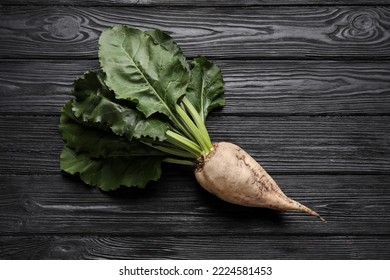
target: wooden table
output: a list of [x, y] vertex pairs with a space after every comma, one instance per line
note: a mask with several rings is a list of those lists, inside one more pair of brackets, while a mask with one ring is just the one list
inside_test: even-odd
[[[390, 259], [390, 2], [384, 0], [354, 1], [354, 7], [346, 0], [323, 1], [309, 0], [228, 0], [224, 1], [150, 0], [143, 1], [119, 0], [0, 0], [0, 259], [148, 259], [153, 258], [188, 259]], [[102, 30], [116, 24], [125, 24], [143, 29], [158, 28], [171, 34], [190, 58], [201, 54], [221, 66], [226, 82], [226, 107], [210, 116], [207, 124], [214, 141], [227, 140], [239, 144], [266, 168], [288, 195], [320, 212], [329, 221], [325, 225], [313, 217], [299, 213], [280, 213], [270, 210], [245, 208], [228, 204], [213, 197], [197, 185], [191, 168], [165, 166], [162, 179], [143, 190], [127, 189], [106, 193], [84, 185], [79, 179], [61, 174], [59, 166], [59, 155], [63, 143], [58, 131], [60, 108], [71, 96], [72, 81], [86, 70], [97, 68], [97, 40]]]

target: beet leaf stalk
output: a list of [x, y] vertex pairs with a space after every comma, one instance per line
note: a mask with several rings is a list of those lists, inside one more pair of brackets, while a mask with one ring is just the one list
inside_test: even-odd
[[202, 187], [226, 201], [246, 206], [274, 208], [281, 211], [294, 210], [303, 211], [321, 218], [316, 212], [285, 196], [277, 185], [261, 166], [239, 147], [230, 143], [212, 143], [205, 122], [210, 110], [224, 106], [224, 85], [221, 69], [201, 55], [188, 62], [178, 46], [169, 35], [158, 30], [143, 31], [120, 25], [108, 29], [101, 34], [99, 41], [99, 59], [101, 71], [88, 71], [74, 82], [73, 98], [61, 109], [60, 129], [65, 145], [61, 153], [61, 169], [70, 174], [78, 174], [85, 183], [98, 187], [105, 191], [117, 189], [121, 186], [144, 188], [148, 182], [160, 179], [162, 162], [184, 165], [191, 165], [195, 167], [195, 176]]

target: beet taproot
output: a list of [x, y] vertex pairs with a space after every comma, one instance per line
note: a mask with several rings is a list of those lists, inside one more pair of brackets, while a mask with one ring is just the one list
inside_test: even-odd
[[255, 161], [250, 155], [237, 145], [226, 142], [214, 143], [214, 148], [197, 167], [195, 171], [195, 176], [200, 185], [209, 192], [223, 200], [235, 204], [251, 207], [258, 207], [274, 209], [280, 211], [288, 211], [293, 210], [305, 212], [311, 215], [318, 217], [321, 221], [325, 221], [318, 213], [294, 200], [291, 199], [284, 194], [277, 184], [265, 170], [262, 166]]

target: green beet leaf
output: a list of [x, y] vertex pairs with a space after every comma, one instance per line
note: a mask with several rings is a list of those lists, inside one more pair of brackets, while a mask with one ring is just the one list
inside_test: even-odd
[[161, 164], [162, 158], [156, 157], [124, 157], [92, 158], [86, 153], [78, 153], [67, 146], [65, 146], [62, 151], [60, 156], [61, 162], [61, 169], [70, 174], [79, 174], [80, 178], [86, 183], [93, 186], [97, 186], [101, 189], [107, 191], [116, 189], [123, 185], [128, 187], [135, 186], [142, 188], [144, 188], [148, 182], [158, 180], [161, 175]]
[[81, 122], [73, 115], [72, 108], [72, 102], [69, 102], [62, 108], [59, 129], [60, 127], [60, 132], [67, 146], [79, 153], [85, 153], [94, 158], [119, 156], [134, 157], [138, 157], [142, 156], [147, 157], [162, 157], [167, 155], [164, 153], [150, 147], [134, 139], [130, 142], [127, 138], [116, 135], [112, 132], [99, 129]]
[[99, 44], [99, 60], [102, 68], [106, 75], [106, 85], [115, 92], [116, 98], [129, 100], [133, 102], [137, 103], [137, 109], [145, 114], [146, 118], [157, 112], [163, 113], [174, 121], [175, 116], [174, 112], [178, 99], [184, 95], [189, 81], [189, 72], [183, 65], [182, 61], [177, 54], [173, 53], [157, 43], [155, 38], [139, 30], [119, 25], [104, 31], [100, 37]]
[[188, 70], [189, 70], [189, 66], [184, 56], [180, 47], [174, 41], [172, 37], [171, 37], [167, 34], [159, 30], [155, 29], [152, 29], [145, 32], [145, 33], [154, 39], [155, 43], [160, 45], [179, 59], [184, 67]]
[[223, 106], [223, 81], [220, 69], [215, 65], [202, 57], [196, 57], [189, 66], [180, 48], [167, 33], [157, 30], [142, 31], [124, 26], [116, 26], [103, 32], [99, 41], [99, 59], [102, 70], [97, 72], [88, 71], [74, 82], [73, 94], [75, 98], [62, 107], [59, 129], [65, 144], [60, 157], [61, 169], [70, 174], [78, 174], [86, 184], [96, 186], [106, 191], [116, 189], [122, 185], [129, 187], [135, 186], [143, 188], [148, 182], [159, 179], [161, 172], [161, 162], [194, 166], [203, 160], [213, 147], [204, 123], [208, 114], [212, 109]]
[[105, 85], [103, 81], [103, 73], [97, 73], [89, 71], [75, 81], [73, 94], [78, 98], [72, 102], [72, 111], [75, 116], [85, 123], [91, 123], [98, 127], [110, 129], [117, 135], [124, 136], [131, 140], [133, 138], [149, 137], [163, 141], [165, 138], [165, 134], [169, 127], [167, 123], [152, 117], [146, 119], [143, 114], [136, 110], [120, 104], [115, 100], [114, 95]]
[[223, 77], [220, 68], [203, 57], [199, 56], [192, 61], [191, 81], [187, 90], [186, 96], [196, 109], [203, 122], [205, 121], [208, 114], [213, 109], [224, 106], [224, 96], [223, 98], [224, 84]]

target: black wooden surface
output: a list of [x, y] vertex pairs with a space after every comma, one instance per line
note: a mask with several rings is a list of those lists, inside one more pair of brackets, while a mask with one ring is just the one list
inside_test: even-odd
[[[390, 259], [390, 5], [389, 1], [327, 1], [303, 0], [254, 1], [103, 0], [28, 0], [0, 0], [0, 259], [153, 259], [168, 258], [187, 259]], [[164, 166], [161, 181], [150, 184], [145, 190], [127, 189], [106, 193], [84, 185], [79, 179], [62, 174], [59, 170], [59, 153], [63, 143], [58, 132], [59, 110], [70, 97], [72, 81], [86, 70], [97, 68], [97, 41], [101, 30], [118, 23], [144, 28], [159, 28], [171, 34], [181, 46], [186, 56], [205, 55], [221, 66], [226, 82], [226, 106], [223, 110], [212, 113], [207, 123], [214, 141], [226, 140], [238, 143], [266, 168], [288, 195], [315, 209], [329, 221], [326, 225], [302, 213], [280, 213], [270, 210], [240, 207], [220, 201], [199, 187], [190, 168]]]

